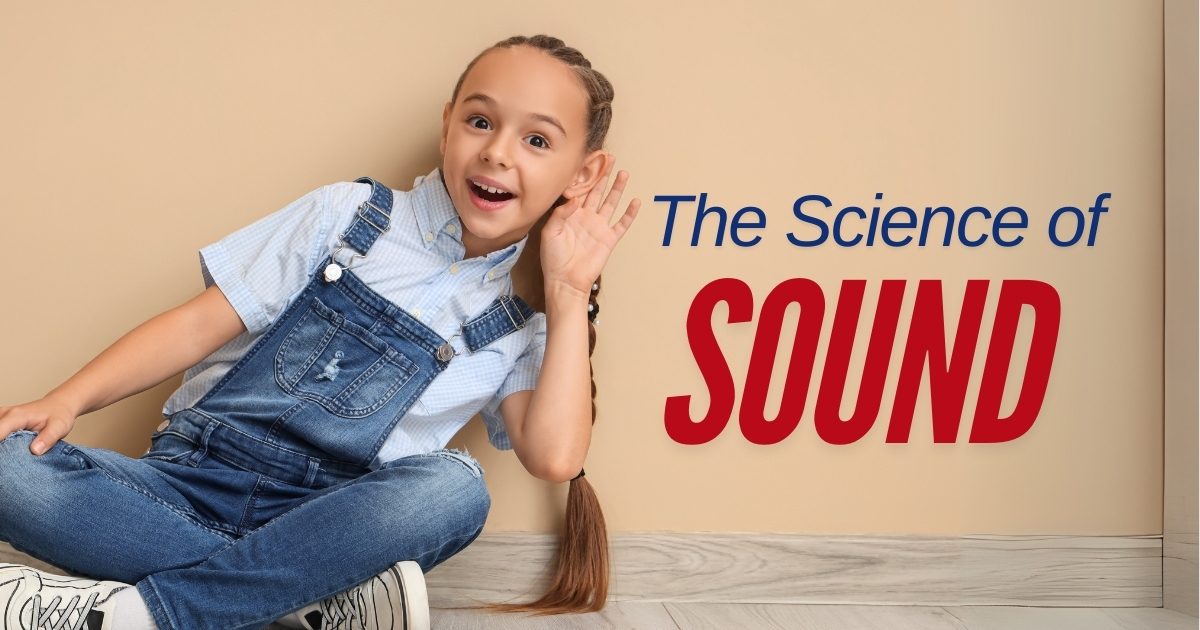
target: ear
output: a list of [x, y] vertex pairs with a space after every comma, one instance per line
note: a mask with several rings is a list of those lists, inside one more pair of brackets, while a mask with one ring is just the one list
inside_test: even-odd
[[569, 185], [563, 192], [562, 196], [569, 199], [584, 195], [594, 187], [603, 175], [611, 156], [603, 150], [598, 149], [586, 156], [582, 164]]
[[445, 156], [447, 144], [447, 140], [453, 103], [447, 102], [444, 108], [443, 115], [443, 123], [439, 150], [441, 155]]

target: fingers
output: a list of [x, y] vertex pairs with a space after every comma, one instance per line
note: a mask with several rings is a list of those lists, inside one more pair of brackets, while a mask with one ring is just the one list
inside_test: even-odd
[[23, 423], [17, 418], [17, 407], [5, 407], [0, 409], [0, 441], [6, 438], [11, 433], [23, 427]]
[[38, 433], [31, 446], [31, 452], [36, 455], [42, 455], [55, 444], [69, 433], [71, 427], [69, 423], [58, 421], [51, 421]]
[[552, 219], [556, 217], [560, 220], [565, 220], [577, 211], [582, 206], [582, 201], [580, 197], [576, 197], [568, 200], [568, 202], [555, 209]]
[[584, 207], [591, 212], [595, 213], [599, 208], [607, 186], [608, 180], [615, 162], [615, 157], [610, 154], [606, 154], [605, 166], [602, 177], [596, 183], [588, 192], [585, 200]]
[[598, 214], [607, 221], [610, 220], [618, 205], [629, 177], [629, 173], [623, 170], [618, 172], [612, 187], [603, 205], [599, 210]]
[[29, 423], [26, 418], [19, 408], [15, 407], [8, 407], [0, 411], [0, 441], [5, 440], [12, 432], [28, 428]]
[[641, 203], [640, 199], [635, 198], [629, 204], [626, 210], [620, 219], [612, 228], [617, 240], [621, 238], [632, 224], [636, 217], [640, 208]]
[[44, 399], [20, 406], [4, 408], [0, 412], [0, 440], [6, 439], [11, 433], [21, 430], [36, 431], [38, 434], [30, 445], [30, 451], [37, 456], [43, 454], [69, 433], [74, 423], [74, 417], [48, 403]]

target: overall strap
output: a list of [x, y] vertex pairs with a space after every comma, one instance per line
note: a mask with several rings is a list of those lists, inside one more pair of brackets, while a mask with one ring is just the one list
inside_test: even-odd
[[356, 250], [363, 258], [378, 238], [389, 230], [393, 203], [392, 189], [368, 177], [359, 177], [354, 183], [369, 183], [372, 187], [370, 198], [359, 206], [355, 217], [350, 225], [341, 236], [343, 242]]
[[[516, 296], [501, 295], [488, 306], [481, 314], [462, 324], [461, 332], [453, 336], [462, 336], [467, 350], [473, 353], [501, 338], [523, 328], [536, 311], [520, 298]], [[454, 353], [448, 342], [438, 350], [438, 359], [448, 360]]]

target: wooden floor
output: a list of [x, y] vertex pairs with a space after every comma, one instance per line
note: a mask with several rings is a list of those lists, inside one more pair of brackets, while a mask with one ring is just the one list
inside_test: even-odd
[[[1020, 606], [1097, 608], [1162, 606], [1163, 596], [1163, 548], [1161, 536], [936, 536], [893, 534], [822, 534], [763, 532], [623, 532], [610, 535], [612, 566], [610, 597], [616, 601], [803, 604], [835, 604], [947, 606]], [[456, 605], [461, 596], [483, 601], [505, 601], [544, 590], [558, 542], [555, 535], [524, 532], [484, 533], [467, 548], [425, 575], [432, 605]]]
[[613, 602], [600, 613], [540, 618], [508, 615], [487, 615], [467, 610], [432, 610], [432, 630], [547, 630], [558, 629], [581, 630], [601, 629], [656, 630], [726, 630], [742, 628], [761, 630], [1149, 630], [1197, 630], [1200, 624], [1197, 618], [1160, 608], [1044, 608], [1005, 606], [940, 607], [918, 606], [743, 604]]
[[[452, 594], [485, 581], [487, 562], [475, 566], [474, 574], [448, 572], [441, 566], [440, 586], [430, 578], [431, 596], [441, 592], [431, 608], [432, 630], [585, 630], [598, 629], [645, 630], [731, 630], [743, 628], [757, 630], [1183, 630], [1200, 630], [1199, 619], [1161, 608], [1131, 607], [1111, 607], [1115, 601], [1140, 601], [1150, 596], [1138, 593], [1148, 587], [1135, 580], [1117, 589], [1103, 582], [1114, 582], [1110, 571], [1083, 583], [1103, 593], [1099, 599], [1109, 607], [961, 606], [773, 603], [769, 604], [625, 601], [610, 602], [601, 613], [539, 617], [504, 615], [486, 615], [473, 610], [441, 608], [468, 600]], [[35, 566], [54, 573], [60, 572], [0, 543], [0, 560]], [[513, 593], [488, 590], [478, 591], [479, 601], [501, 601], [523, 593], [516, 587]], [[1149, 591], [1160, 602], [1161, 581]], [[1044, 574], [1038, 588], [1051, 591], [1056, 583], [1045, 584]], [[1116, 545], [1106, 541], [1105, 548], [1127, 548], [1132, 542]], [[759, 579], [759, 596], [772, 594]], [[829, 546], [830, 542], [805, 540], [801, 543]], [[1035, 572], [1021, 580], [1007, 579], [1002, 582], [1036, 580]], [[1080, 587], [1075, 586], [1070, 596], [1078, 601]], [[518, 541], [524, 553], [530, 545], [523, 539]], [[956, 581], [936, 583], [952, 589]], [[546, 558], [539, 558], [535, 565], [544, 567]], [[267, 630], [286, 630], [282, 626], [273, 625]], [[897, 589], [890, 589], [887, 596], [895, 598]], [[685, 579], [691, 574], [682, 570], [679, 579]], [[904, 573], [912, 582], [913, 570]], [[503, 547], [503, 539], [491, 546]], [[1112, 554], [1105, 556], [1111, 564], [1114, 559]], [[527, 586], [520, 579], [517, 587]], [[1049, 602], [1060, 596], [1050, 595]]]

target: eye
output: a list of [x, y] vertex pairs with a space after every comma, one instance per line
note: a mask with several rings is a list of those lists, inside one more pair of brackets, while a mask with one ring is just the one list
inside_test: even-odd
[[543, 137], [535, 134], [528, 137], [527, 139], [530, 145], [536, 148], [543, 149], [549, 148], [549, 144], [547, 140]]
[[477, 115], [473, 115], [468, 118], [466, 122], [472, 127], [483, 130], [488, 130], [491, 128], [489, 122], [481, 116]]

